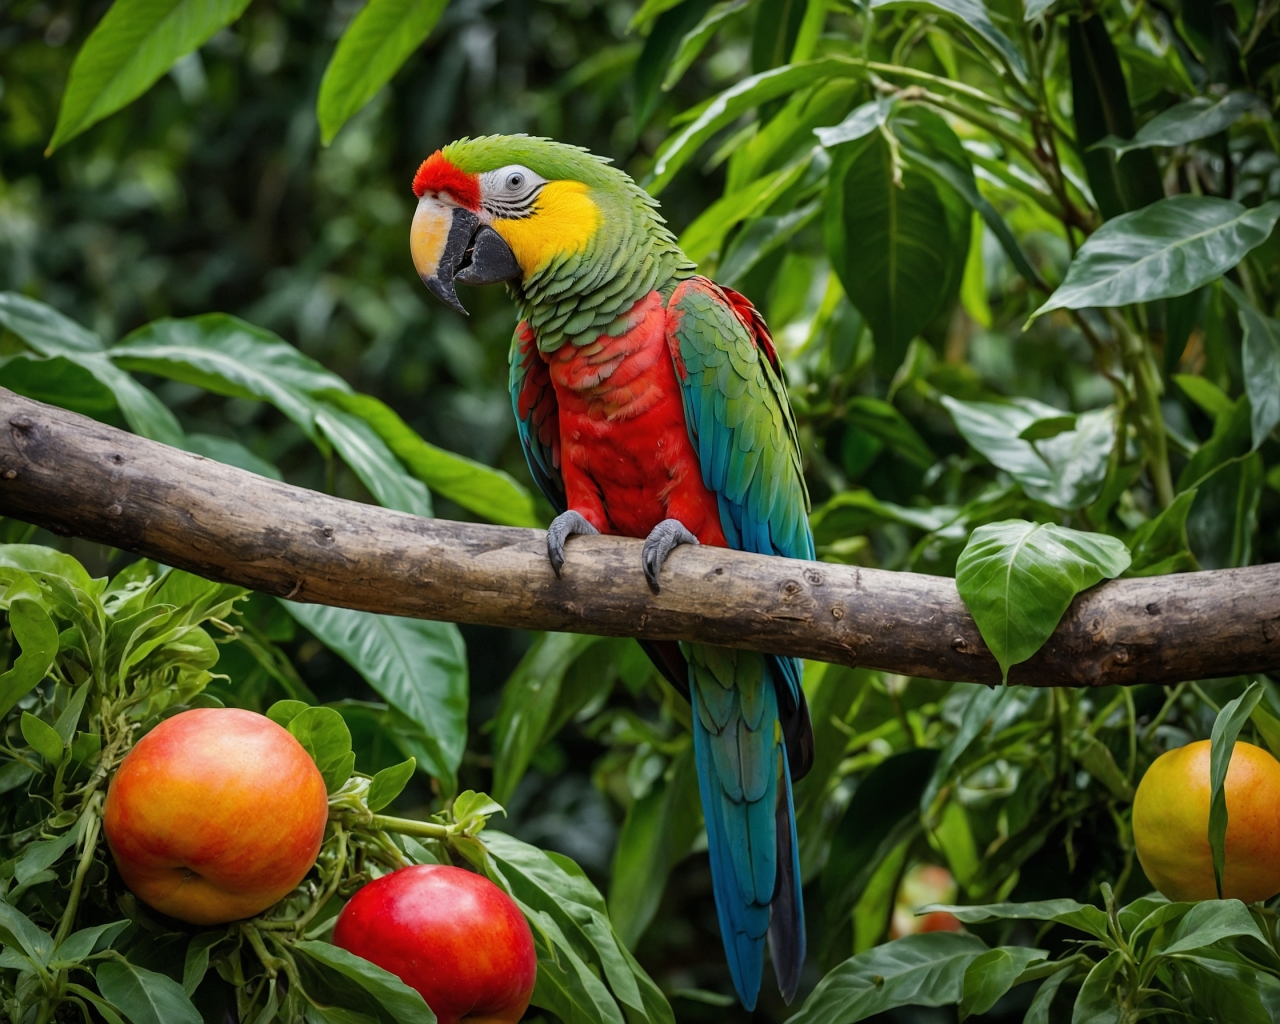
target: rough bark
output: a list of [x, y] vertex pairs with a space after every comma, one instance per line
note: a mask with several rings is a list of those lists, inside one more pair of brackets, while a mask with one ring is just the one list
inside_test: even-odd
[[[650, 593], [641, 572], [641, 541], [610, 537], [573, 537], [561, 581], [550, 570], [542, 531], [419, 518], [294, 487], [168, 447], [0, 389], [0, 514], [111, 545], [207, 576], [289, 599], [397, 615], [522, 628], [696, 641], [779, 653], [941, 679], [997, 682], [1000, 673], [950, 578], [773, 558], [708, 547], [677, 548], [663, 571], [661, 594]], [[1013, 683], [1077, 686], [1171, 682], [1280, 668], [1280, 563], [1248, 568], [1112, 581], [1079, 595], [1042, 651], [1009, 674]]]

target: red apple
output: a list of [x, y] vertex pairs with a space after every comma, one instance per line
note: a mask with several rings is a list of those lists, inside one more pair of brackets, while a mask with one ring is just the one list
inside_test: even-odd
[[332, 939], [333, 943], [389, 971], [420, 993], [442, 1024], [513, 1024], [521, 1018], [530, 1001], [536, 978], [537, 961], [531, 930], [515, 902], [488, 879], [460, 868], [438, 864], [406, 867], [370, 883], [357, 892], [338, 917]]
[[215, 924], [250, 917], [266, 909], [292, 891], [315, 863], [329, 815], [325, 783], [313, 760], [291, 733], [262, 715], [240, 709], [194, 709], [167, 719], [142, 738], [122, 761], [111, 782], [104, 809], [104, 829], [114, 860], [127, 886], [146, 904], [168, 915], [194, 924]]

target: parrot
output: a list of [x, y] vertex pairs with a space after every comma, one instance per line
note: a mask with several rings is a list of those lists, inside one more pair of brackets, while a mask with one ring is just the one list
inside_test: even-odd
[[[463, 138], [429, 155], [411, 182], [417, 203], [409, 232], [414, 269], [432, 295], [465, 315], [454, 284], [506, 284], [520, 312], [510, 351], [509, 387], [520, 440], [532, 478], [557, 513], [547, 532], [548, 557], [560, 577], [571, 536], [601, 533], [644, 539], [640, 567], [654, 593], [666, 558], [680, 544], [704, 544], [796, 559], [815, 559], [798, 432], [777, 350], [762, 316], [746, 297], [697, 273], [649, 195], [613, 163], [580, 147], [524, 135]], [[766, 942], [780, 992], [789, 1004], [799, 984], [807, 947], [792, 785], [813, 765], [813, 737], [798, 658], [674, 641], [639, 641], [657, 668], [690, 702], [695, 761], [719, 925], [731, 978], [742, 1005], [754, 1010], [761, 984]]]

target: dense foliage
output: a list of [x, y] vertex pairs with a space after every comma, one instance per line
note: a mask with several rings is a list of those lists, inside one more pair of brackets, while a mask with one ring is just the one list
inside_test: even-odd
[[[107, 44], [137, 2], [63, 7], [26, 0], [5, 7], [0, 173], [1, 385], [267, 475], [400, 509], [530, 525], [547, 521], [513, 441], [504, 368], [513, 312], [500, 294], [468, 295], [472, 321], [426, 305], [406, 253], [412, 169], [434, 147], [464, 133], [537, 131], [614, 155], [661, 198], [689, 256], [760, 305], [779, 341], [802, 434], [820, 558], [952, 576], [1005, 670], [1034, 654], [1076, 592], [1105, 578], [1248, 565], [1280, 554], [1280, 144], [1274, 120], [1280, 41], [1272, 3], [762, 0], [456, 4], [372, 0], [367, 6], [185, 2], [188, 35], [156, 22], [146, 54]], [[451, 858], [489, 873], [541, 924], [538, 1008], [565, 1021], [737, 1019], [715, 927], [684, 704], [629, 641], [561, 634], [525, 637], [265, 600], [8, 523], [0, 560], [10, 652], [0, 688], [4, 717], [3, 999], [13, 1019], [224, 1020], [428, 1020], [388, 979], [326, 953], [325, 924], [359, 880], [406, 860]], [[760, 1019], [845, 1022], [904, 1005], [949, 1005], [996, 1020], [1277, 1019], [1277, 915], [1229, 901], [1171, 905], [1152, 892], [1134, 855], [1129, 812], [1136, 782], [1160, 751], [1213, 734], [1219, 762], [1237, 734], [1280, 749], [1280, 692], [1264, 678], [1096, 690], [994, 689], [813, 664], [805, 672], [818, 761], [795, 792], [812, 950], [802, 1008], [764, 999]], [[146, 914], [113, 879], [94, 824], [105, 778], [137, 732], [176, 708], [210, 702], [250, 707], [328, 738], [311, 746], [330, 783], [334, 824], [316, 872], [295, 897], [253, 922], [214, 932], [181, 931]], [[960, 903], [968, 933], [918, 933], [909, 911], [926, 902]]]

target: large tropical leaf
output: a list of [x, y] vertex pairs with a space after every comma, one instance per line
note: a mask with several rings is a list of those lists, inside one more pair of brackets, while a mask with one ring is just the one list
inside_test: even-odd
[[248, 0], [115, 0], [76, 56], [61, 104], [57, 124], [48, 148], [49, 153], [142, 94], [185, 55], [196, 49], [222, 28], [237, 19], [248, 5]]
[[370, 0], [346, 29], [322, 78], [317, 104], [317, 112], [323, 145], [328, 145], [343, 125], [385, 86], [414, 51], [425, 42], [447, 5], [448, 0]]
[[[889, 378], [901, 362], [909, 342], [957, 293], [968, 253], [972, 220], [968, 206], [950, 188], [939, 189], [932, 176], [897, 164], [897, 153], [881, 129], [837, 152], [830, 174], [825, 217], [826, 250], [849, 298], [870, 325], [876, 347], [876, 370]], [[912, 109], [886, 126], [941, 159], [969, 168], [955, 135], [940, 117], [919, 107]]]
[[347, 661], [385, 701], [420, 728], [420, 742], [404, 744], [404, 735], [397, 734], [408, 754], [418, 758], [419, 767], [436, 777], [448, 793], [456, 789], [456, 772], [465, 746], [468, 699], [468, 680], [465, 648], [456, 625], [368, 613], [349, 609], [282, 601], [285, 610], [328, 647]]
[[1186, 294], [1218, 278], [1269, 237], [1280, 215], [1280, 200], [1272, 200], [1250, 210], [1238, 203], [1217, 197], [1183, 195], [1167, 198], [1107, 222], [1087, 240], [1076, 255], [1062, 284], [1033, 315], [1059, 308], [1114, 307]]

